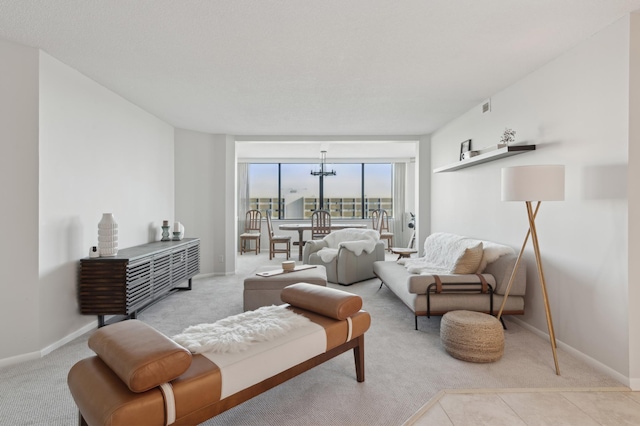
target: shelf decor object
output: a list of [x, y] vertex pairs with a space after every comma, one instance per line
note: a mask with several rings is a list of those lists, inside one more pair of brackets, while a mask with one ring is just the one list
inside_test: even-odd
[[502, 145], [506, 146], [515, 141], [515, 131], [511, 129], [507, 128], [506, 128], [501, 138], [500, 143]]
[[[545, 310], [551, 347], [554, 359], [556, 374], [560, 375], [558, 360], [556, 351], [557, 345], [546, 287], [546, 283], [541, 258], [535, 220], [542, 201], [563, 201], [565, 189], [565, 170], [564, 165], [534, 165], [532, 166], [521, 166], [502, 168], [502, 201], [524, 201], [528, 217], [529, 227], [509, 281], [497, 318], [500, 319], [526, 245], [530, 236], [533, 243], [534, 250]], [[533, 200], [537, 202], [535, 210], [531, 207]]]
[[174, 224], [173, 229], [173, 241], [181, 241], [184, 236], [184, 227], [181, 223], [176, 221]]
[[460, 155], [459, 160], [462, 160], [468, 158], [466, 154], [467, 152], [471, 153], [471, 145], [472, 141], [473, 140], [470, 139], [463, 141], [460, 146]]
[[532, 151], [536, 149], [536, 145], [506, 145], [506, 146], [486, 152], [480, 151], [478, 155], [434, 169], [433, 173], [449, 172], [473, 166], [506, 157]]
[[112, 213], [103, 213], [102, 217], [98, 225], [98, 248], [100, 257], [109, 257], [116, 256], [118, 252], [118, 225]]
[[162, 237], [160, 241], [171, 241], [169, 230], [170, 229], [169, 222], [168, 220], [163, 220], [163, 225], [161, 226], [162, 230]]

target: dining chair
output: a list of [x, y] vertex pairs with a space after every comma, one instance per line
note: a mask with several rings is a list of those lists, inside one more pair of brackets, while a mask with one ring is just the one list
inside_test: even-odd
[[[256, 255], [260, 253], [261, 233], [261, 229], [262, 215], [260, 211], [255, 209], [247, 211], [245, 219], [245, 227], [244, 232], [240, 236], [240, 252], [241, 256], [244, 252], [255, 251]], [[251, 249], [251, 241], [255, 241], [255, 248]], [[248, 248], [246, 247], [248, 242]]]
[[393, 245], [393, 240], [394, 234], [390, 230], [389, 224], [388, 215], [385, 209], [377, 209], [372, 214], [372, 218], [375, 214], [374, 224], [374, 228], [380, 233], [380, 240], [387, 240], [387, 250], [390, 251]]
[[[272, 212], [270, 208], [266, 212], [269, 240], [269, 258], [270, 260], [274, 257], [276, 253], [286, 253], [286, 259], [288, 260], [290, 256], [291, 248], [291, 236], [275, 235], [272, 224]], [[278, 247], [276, 246], [283, 243], [285, 247]]]
[[312, 213], [311, 219], [312, 233], [312, 239], [322, 239], [331, 232], [331, 216], [329, 212], [325, 210], [317, 210]]

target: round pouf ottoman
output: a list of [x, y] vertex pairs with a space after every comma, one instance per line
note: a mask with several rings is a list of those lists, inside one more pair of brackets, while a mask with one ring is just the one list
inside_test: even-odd
[[455, 358], [466, 361], [481, 363], [493, 362], [499, 360], [504, 352], [504, 334], [502, 325], [496, 317], [484, 313], [462, 310], [448, 312], [442, 317], [440, 331], [441, 341], [446, 351]]

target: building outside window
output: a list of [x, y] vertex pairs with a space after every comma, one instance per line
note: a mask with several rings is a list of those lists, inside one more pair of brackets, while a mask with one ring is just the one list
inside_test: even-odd
[[290, 164], [284, 163], [268, 164], [250, 163], [248, 176], [250, 204], [249, 208], [264, 211], [271, 209], [274, 218], [285, 219], [308, 219], [314, 210], [320, 208], [320, 197], [323, 197], [323, 208], [330, 211], [333, 219], [367, 219], [371, 211], [380, 208], [386, 209], [389, 216], [393, 216], [392, 190], [393, 170], [392, 164], [334, 164], [329, 167], [336, 172], [336, 176], [325, 176], [321, 194], [320, 177], [311, 175], [311, 171], [318, 169], [318, 163], [300, 164], [302, 163]]

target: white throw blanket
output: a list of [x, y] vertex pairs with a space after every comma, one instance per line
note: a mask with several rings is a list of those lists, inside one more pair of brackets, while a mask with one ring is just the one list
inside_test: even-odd
[[211, 324], [201, 324], [188, 327], [180, 334], [173, 336], [173, 340], [194, 353], [212, 352], [223, 353], [239, 352], [246, 350], [254, 343], [269, 341], [282, 336], [290, 331], [304, 326], [310, 323], [309, 319], [292, 311], [281, 305], [277, 306], [273, 305], [259, 308], [255, 310], [228, 317]]
[[404, 265], [408, 272], [416, 274], [449, 274], [455, 266], [455, 262], [464, 250], [481, 242], [483, 243], [483, 256], [476, 273], [482, 273], [487, 265], [497, 260], [500, 256], [514, 252], [511, 247], [506, 246], [487, 241], [483, 241], [448, 233], [433, 233], [425, 240], [424, 247], [425, 256], [420, 258], [402, 259]]
[[357, 256], [361, 255], [363, 251], [367, 253], [373, 252], [380, 237], [378, 231], [371, 229], [360, 229], [355, 228], [351, 229], [345, 229], [332, 232], [322, 239], [328, 245], [317, 252], [321, 259], [325, 263], [329, 263], [337, 256], [338, 252], [341, 247], [352, 252]]

